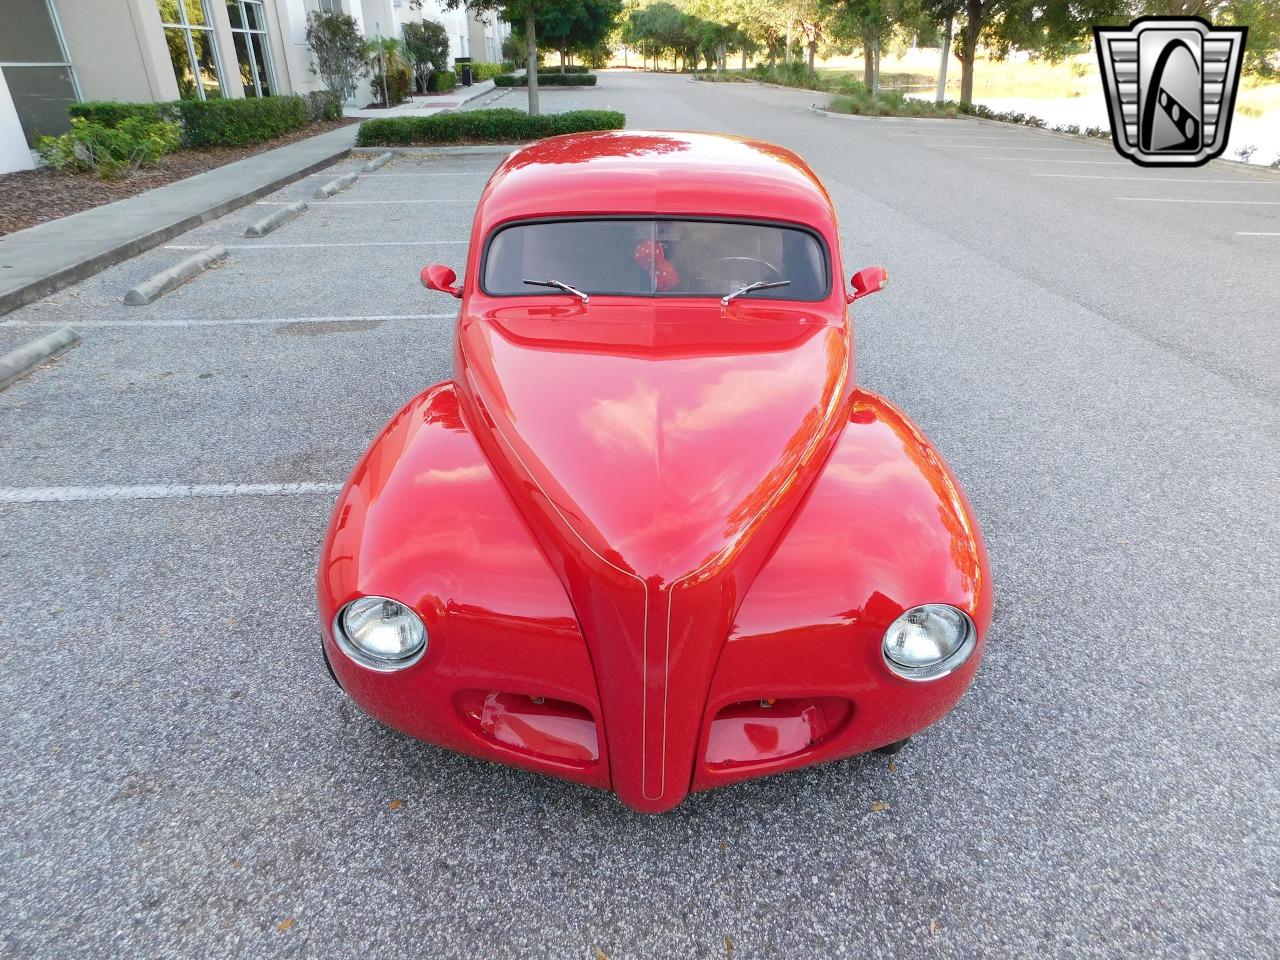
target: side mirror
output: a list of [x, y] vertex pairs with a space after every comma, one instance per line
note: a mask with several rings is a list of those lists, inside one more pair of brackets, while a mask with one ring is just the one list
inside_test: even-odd
[[429, 289], [447, 293], [459, 299], [462, 295], [462, 290], [456, 286], [457, 277], [455, 271], [450, 267], [440, 264], [429, 264], [422, 269], [420, 279], [423, 286]]
[[888, 282], [888, 271], [884, 268], [877, 265], [860, 270], [851, 277], [851, 285], [855, 293], [847, 296], [847, 301], [851, 303], [865, 296], [880, 291]]

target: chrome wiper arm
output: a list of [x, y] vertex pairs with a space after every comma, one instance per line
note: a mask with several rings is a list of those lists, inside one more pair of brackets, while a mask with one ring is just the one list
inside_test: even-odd
[[791, 285], [791, 280], [779, 280], [777, 281], [756, 281], [722, 297], [721, 302], [722, 306], [727, 306], [731, 300], [756, 290], [779, 288]]
[[589, 295], [566, 283], [554, 279], [540, 280], [523, 279], [523, 283], [527, 285], [560, 289], [565, 292], [580, 298], [584, 305], [589, 304]]

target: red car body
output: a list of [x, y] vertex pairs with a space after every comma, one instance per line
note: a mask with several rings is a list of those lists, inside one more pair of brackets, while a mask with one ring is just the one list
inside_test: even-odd
[[[624, 131], [553, 138], [518, 150], [498, 166], [479, 200], [460, 288], [448, 268], [427, 268], [423, 282], [461, 297], [452, 380], [430, 387], [401, 410], [363, 456], [337, 502], [321, 557], [317, 589], [326, 656], [341, 687], [369, 714], [399, 731], [448, 748], [613, 791], [634, 809], [656, 813], [676, 806], [689, 792], [857, 754], [900, 741], [938, 720], [955, 705], [976, 670], [992, 609], [991, 577], [976, 521], [950, 471], [918, 428], [887, 400], [854, 386], [854, 348], [835, 212], [823, 186], [798, 155], [772, 144], [708, 135]], [[481, 289], [482, 254], [495, 231], [513, 222], [594, 217], [693, 217], [795, 224], [817, 234], [828, 252], [829, 292], [819, 301], [592, 295], [589, 305], [561, 291], [497, 296]], [[947, 603], [967, 613], [977, 630], [977, 647], [961, 668], [930, 682], [907, 681], [887, 668], [880, 646], [888, 626], [907, 609], [923, 603]], [[346, 603], [365, 594], [396, 598], [421, 616], [429, 641], [422, 659], [400, 672], [372, 671], [346, 655], [334, 637], [334, 619]]]

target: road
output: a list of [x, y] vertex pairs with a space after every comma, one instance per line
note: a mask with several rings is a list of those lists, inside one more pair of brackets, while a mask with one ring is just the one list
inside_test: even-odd
[[[5, 744], [0, 769], [0, 952], [17, 957], [377, 956], [686, 958], [1273, 957], [1280, 920], [1280, 657], [1280, 348], [1280, 180], [1219, 169], [1143, 171], [1104, 146], [987, 124], [823, 118], [808, 110], [815, 94], [661, 76], [605, 74], [596, 90], [544, 91], [544, 106], [622, 108], [633, 125], [763, 136], [798, 150], [822, 175], [841, 214], [846, 272], [875, 262], [890, 268], [891, 286], [855, 307], [861, 382], [909, 410], [951, 463], [982, 521], [997, 585], [997, 608], [982, 669], [958, 709], [889, 762], [876, 755], [699, 795], [662, 817], [634, 815], [604, 794], [446, 753], [380, 728], [334, 689], [318, 660], [312, 570], [335, 491], [369, 440], [406, 399], [450, 371], [450, 301], [420, 289], [416, 271], [429, 259], [462, 266], [473, 202], [497, 158], [401, 159], [261, 241], [239, 236], [268, 206], [311, 195], [314, 177], [0, 320], [0, 349], [69, 321], [85, 334], [81, 345], [0, 396], [0, 702]], [[193, 247], [230, 242], [231, 260], [146, 308], [120, 306], [121, 292]], [[194, 485], [256, 484], [224, 496]]]

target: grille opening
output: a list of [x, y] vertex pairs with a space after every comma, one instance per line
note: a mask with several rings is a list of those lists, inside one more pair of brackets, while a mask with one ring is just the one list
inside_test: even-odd
[[725, 768], [737, 765], [773, 761], [803, 753], [829, 737], [843, 727], [852, 712], [850, 700], [833, 697], [761, 699], [738, 702], [723, 708], [711, 722], [705, 761], [713, 768]]
[[599, 759], [599, 737], [595, 720], [587, 709], [575, 703], [539, 696], [496, 691], [467, 691], [457, 696], [456, 705], [465, 722], [482, 737], [509, 749], [536, 758], [586, 767]]

